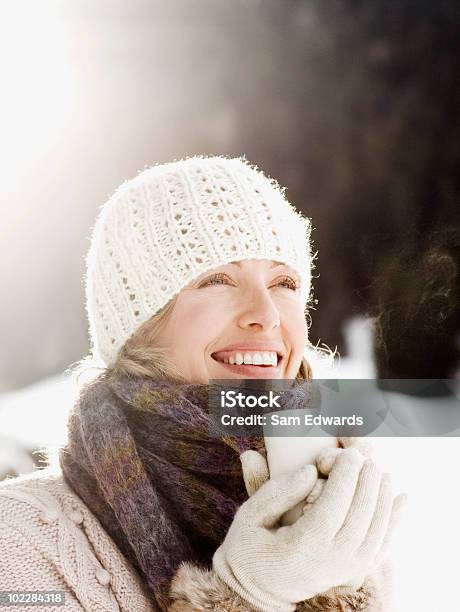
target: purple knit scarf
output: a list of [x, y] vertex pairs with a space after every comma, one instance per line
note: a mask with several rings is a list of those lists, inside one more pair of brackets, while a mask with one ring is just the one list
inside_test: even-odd
[[[65, 479], [95, 515], [126, 558], [138, 572], [160, 610], [167, 610], [171, 602], [168, 595], [171, 579], [182, 561], [190, 561], [209, 567], [216, 549], [224, 539], [237, 509], [247, 498], [239, 456], [245, 450], [253, 448], [265, 455], [263, 437], [241, 438], [230, 436], [213, 437], [214, 425], [208, 413], [208, 385], [158, 381], [148, 378], [110, 378], [102, 376], [84, 387], [69, 416], [67, 444], [60, 450], [60, 463]], [[308, 394], [307, 385], [303, 382], [282, 393], [283, 406], [291, 408], [305, 407]]]

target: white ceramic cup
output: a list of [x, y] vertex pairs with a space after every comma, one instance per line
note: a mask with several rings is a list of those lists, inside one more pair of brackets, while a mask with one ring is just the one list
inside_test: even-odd
[[[287, 436], [283, 437], [265, 436], [264, 438], [267, 455], [267, 460], [271, 478], [278, 475], [292, 472], [300, 468], [306, 464], [315, 464], [316, 459], [322, 449], [335, 447], [339, 446], [337, 438], [332, 436], [322, 437], [297, 437]], [[303, 501], [282, 516], [280, 522], [281, 525], [291, 525], [301, 516], [303, 507], [305, 502]]]

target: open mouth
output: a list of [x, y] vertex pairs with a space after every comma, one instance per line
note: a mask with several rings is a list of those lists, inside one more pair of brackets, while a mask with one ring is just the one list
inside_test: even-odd
[[[283, 358], [279, 353], [272, 352], [270, 358], [268, 355], [264, 355], [262, 360], [260, 359], [255, 359], [256, 363], [250, 363], [251, 360], [244, 359], [243, 362], [241, 357], [235, 358], [234, 354], [230, 355], [220, 353], [218, 357], [215, 353], [211, 354], [212, 359], [225, 366], [236, 369], [240, 368], [251, 369], [277, 369], [279, 368]], [[248, 364], [244, 362], [248, 360]], [[263, 364], [259, 362], [263, 360]]]

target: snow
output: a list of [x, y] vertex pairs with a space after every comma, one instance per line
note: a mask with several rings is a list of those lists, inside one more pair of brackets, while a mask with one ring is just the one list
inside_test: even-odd
[[[11, 445], [16, 444], [30, 450], [36, 449], [40, 446], [58, 444], [65, 440], [67, 415], [77, 395], [77, 385], [73, 378], [65, 374], [61, 374], [46, 379], [17, 391], [0, 394], [0, 434], [2, 441], [2, 449], [4, 449], [5, 439], [9, 439]], [[4, 470], [4, 465], [0, 460], [0, 475]]]

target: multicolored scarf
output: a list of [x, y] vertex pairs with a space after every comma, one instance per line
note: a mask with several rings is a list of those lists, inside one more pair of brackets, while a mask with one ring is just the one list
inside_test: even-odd
[[[145, 582], [159, 608], [166, 611], [171, 604], [168, 594], [171, 579], [182, 561], [191, 561], [209, 568], [214, 553], [225, 537], [237, 509], [247, 498], [239, 455], [250, 447], [265, 455], [263, 436], [246, 438], [215, 434], [215, 424], [208, 411], [209, 385], [158, 381], [148, 378], [112, 378], [101, 376], [84, 387], [69, 416], [67, 444], [61, 448], [59, 459], [64, 476], [69, 484], [96, 516], [124, 555]], [[283, 392], [281, 406], [292, 409], [305, 407], [309, 390], [306, 380]]]

